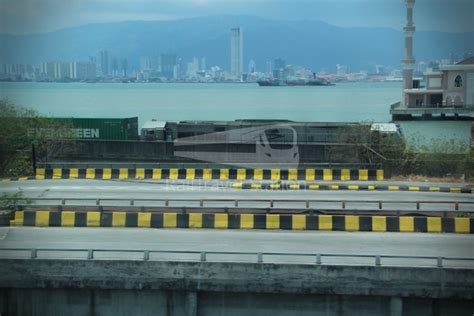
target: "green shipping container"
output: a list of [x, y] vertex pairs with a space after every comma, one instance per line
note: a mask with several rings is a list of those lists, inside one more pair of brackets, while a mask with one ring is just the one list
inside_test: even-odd
[[138, 134], [138, 117], [134, 117], [130, 118], [51, 118], [52, 121], [62, 123], [67, 126], [66, 131], [62, 131], [63, 135], [80, 139], [120, 140], [135, 140], [139, 139]]

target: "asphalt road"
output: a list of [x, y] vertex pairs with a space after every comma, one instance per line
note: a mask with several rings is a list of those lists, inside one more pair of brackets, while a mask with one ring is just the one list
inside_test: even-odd
[[[184, 207], [199, 207], [199, 199], [235, 199], [244, 201], [239, 203], [239, 207], [269, 207], [269, 202], [249, 201], [245, 202], [244, 200], [276, 200], [280, 199], [291, 200], [304, 200], [308, 199], [329, 200], [329, 202], [316, 202], [310, 203], [310, 208], [327, 209], [337, 209], [341, 208], [340, 200], [374, 201], [370, 203], [350, 202], [346, 204], [346, 209], [378, 209], [378, 201], [394, 201], [383, 205], [383, 210], [415, 210], [415, 204], [402, 202], [425, 201], [445, 201], [474, 202], [474, 195], [457, 193], [394, 191], [363, 191], [337, 190], [333, 191], [285, 190], [281, 191], [263, 190], [242, 190], [219, 186], [214, 182], [203, 185], [190, 185], [183, 182], [179, 183], [152, 181], [114, 181], [92, 180], [43, 180], [39, 181], [0, 182], [0, 193], [12, 193], [21, 191], [25, 197], [58, 199], [67, 198], [88, 198], [90, 201], [66, 201], [66, 205], [95, 205], [95, 199], [172, 199], [169, 206]], [[454, 211], [454, 204], [443, 204], [439, 203], [421, 205], [421, 210]], [[273, 207], [288, 208], [305, 208], [305, 202], [275, 202]], [[234, 201], [227, 202], [207, 202], [204, 207], [234, 207]], [[121, 206], [128, 205], [129, 201], [103, 201], [101, 205], [114, 206]], [[143, 202], [137, 201], [134, 206], [164, 206], [164, 202]], [[474, 211], [474, 205], [460, 204], [460, 211]], [[57, 204], [57, 201], [41, 201], [42, 204]], [[178, 201], [184, 199], [194, 199], [197, 201]]]
[[[0, 248], [99, 249], [128, 250], [215, 251], [300, 253], [391, 255], [474, 258], [474, 239], [471, 235], [449, 234], [433, 234], [340, 232], [302, 231], [215, 230], [165, 229], [90, 228], [51, 228], [1, 227], [0, 232]], [[394, 259], [382, 258], [382, 265], [435, 266], [437, 260], [419, 259]], [[339, 258], [322, 256], [323, 264], [355, 264], [374, 265], [374, 258]], [[315, 257], [284, 256], [264, 255], [263, 260], [268, 262], [315, 263]], [[103, 252], [97, 251], [94, 256], [97, 259], [123, 259], [138, 260], [143, 257], [143, 253], [133, 253]], [[38, 258], [70, 258], [83, 259], [87, 258], [87, 252], [58, 252], [38, 251]], [[200, 254], [161, 254], [151, 253], [150, 260], [199, 260]], [[256, 255], [210, 255], [206, 258], [210, 261], [233, 261], [256, 262]], [[0, 258], [11, 257], [28, 257], [30, 253], [23, 251], [0, 251]], [[444, 261], [446, 267], [474, 267], [474, 261], [456, 261]]]

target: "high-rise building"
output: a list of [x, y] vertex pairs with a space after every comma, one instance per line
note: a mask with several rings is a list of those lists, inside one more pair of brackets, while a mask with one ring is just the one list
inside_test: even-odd
[[33, 79], [34, 73], [33, 67], [31, 65], [27, 64], [2, 64], [0, 67], [0, 78], [3, 79], [24, 80], [25, 79], [29, 80]]
[[386, 70], [384, 66], [382, 65], [375, 65], [375, 74], [381, 75], [385, 75], [386, 74]]
[[278, 58], [274, 60], [273, 65], [273, 77], [276, 79], [282, 79], [284, 70], [285, 70], [286, 65], [286, 61], [285, 60], [281, 58]]
[[113, 77], [114, 75], [114, 77], [119, 75], [119, 63], [117, 59], [118, 58], [113, 58], [111, 64], [111, 73]]
[[206, 58], [204, 57], [201, 58], [200, 71], [206, 71]]
[[125, 58], [123, 59], [122, 60], [121, 65], [122, 75], [125, 77], [127, 77], [128, 71], [128, 62], [126, 58]]
[[100, 51], [100, 62], [101, 74], [104, 78], [105, 77], [110, 75], [109, 66], [109, 55], [107, 50], [104, 50]]
[[96, 66], [95, 62], [89, 61], [85, 61], [87, 62], [76, 62], [70, 63], [70, 70], [72, 79], [81, 80], [95, 80], [96, 76]]
[[250, 74], [256, 72], [256, 64], [254, 60], [253, 59], [249, 61], [248, 68], [248, 73]]
[[55, 80], [57, 80], [61, 79], [61, 64], [57, 62], [55, 62], [53, 68], [54, 66], [54, 74], [53, 76]]
[[199, 70], [199, 59], [196, 57], [194, 57], [192, 62], [187, 63], [187, 67], [186, 76], [189, 78], [197, 77], [196, 76]]
[[177, 79], [177, 75], [178, 71], [177, 66], [177, 58], [176, 54], [162, 54], [161, 57], [161, 71], [162, 75], [168, 79]]
[[143, 56], [141, 56], [139, 60], [139, 70], [142, 71], [150, 71], [151, 69], [151, 58]]
[[272, 72], [272, 63], [271, 61], [267, 61], [266, 64], [266, 72], [267, 74], [271, 74]]
[[152, 71], [156, 72], [160, 72], [161, 70], [161, 57], [159, 56], [154, 56], [150, 58], [150, 67]]
[[347, 73], [347, 66], [338, 64], [336, 66], [336, 75], [339, 76], [345, 76]]
[[139, 60], [139, 70], [144, 71], [159, 71], [160, 65], [160, 59], [158, 56], [150, 57], [146, 56], [142, 56]]
[[59, 79], [72, 79], [72, 75], [70, 71], [70, 63], [60, 63], [59, 66], [60, 69], [59, 74]]
[[239, 28], [232, 28], [231, 31], [230, 44], [231, 49], [230, 70], [231, 75], [241, 80], [243, 72], [243, 37], [242, 28], [238, 27]]
[[428, 72], [427, 71], [428, 64], [426, 62], [422, 61], [421, 60], [418, 64], [417, 70], [422, 73]]
[[55, 63], [51, 62], [46, 62], [48, 63], [42, 63], [40, 66], [40, 71], [42, 79], [53, 80], [54, 80], [55, 76]]

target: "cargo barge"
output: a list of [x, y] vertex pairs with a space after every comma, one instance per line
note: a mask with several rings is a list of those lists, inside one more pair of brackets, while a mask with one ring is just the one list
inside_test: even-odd
[[308, 80], [310, 81], [302, 80], [287, 80], [283, 81], [279, 80], [265, 80], [257, 81], [258, 85], [261, 86], [315, 86], [333, 86], [336, 84], [320, 79], [322, 80]]
[[326, 79], [317, 77], [316, 74], [313, 74], [313, 78], [309, 80], [307, 79], [286, 79], [282, 80], [278, 79], [270, 79], [257, 81], [259, 86], [270, 86], [274, 87], [279, 86], [334, 86], [335, 84], [331, 82]]

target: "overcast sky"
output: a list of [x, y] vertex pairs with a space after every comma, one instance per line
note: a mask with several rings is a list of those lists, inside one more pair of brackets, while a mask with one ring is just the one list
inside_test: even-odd
[[[373, 26], [400, 29], [404, 25], [405, 13], [404, 0], [0, 0], [0, 33], [15, 33], [46, 32], [68, 27], [92, 23], [133, 20], [168, 20], [210, 15], [231, 14], [251, 15], [274, 19], [308, 19], [321, 20], [331, 24], [346, 27]], [[474, 0], [416, 0], [415, 11], [415, 23], [418, 30], [432, 30], [454, 32], [474, 31]]]

